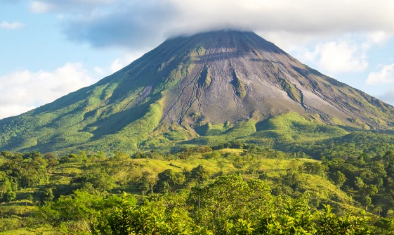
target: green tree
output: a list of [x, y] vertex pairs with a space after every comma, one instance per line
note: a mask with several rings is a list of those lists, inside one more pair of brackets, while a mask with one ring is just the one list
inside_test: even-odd
[[295, 190], [302, 187], [304, 183], [302, 179], [302, 177], [300, 173], [295, 170], [289, 170], [291, 169], [287, 170], [286, 175], [281, 176], [281, 180], [284, 185], [288, 185], [290, 187], [294, 190]]
[[190, 177], [191, 180], [195, 180], [199, 183], [201, 183], [206, 180], [209, 179], [209, 171], [206, 169], [201, 165], [200, 165], [195, 168], [193, 168], [191, 172]]
[[9, 191], [5, 193], [2, 198], [2, 201], [8, 203], [16, 199], [16, 193], [12, 191]]
[[265, 209], [267, 204], [271, 197], [269, 192], [270, 188], [267, 184], [260, 180], [253, 180], [249, 182], [244, 181], [242, 176], [232, 175], [230, 176], [222, 176], [216, 179], [216, 181], [202, 188], [200, 187], [193, 187], [189, 195], [188, 202], [194, 206], [193, 212], [193, 216], [199, 225], [208, 229], [215, 234], [219, 234], [223, 231], [228, 231], [240, 219], [245, 219], [259, 216], [256, 213]]
[[58, 157], [52, 153], [47, 153], [45, 154], [44, 155], [44, 159], [46, 159], [48, 164], [48, 166], [52, 171], [59, 163]]
[[107, 211], [110, 213], [105, 213], [99, 218], [99, 222], [96, 231], [102, 234], [123, 235], [133, 234], [144, 235], [176, 234], [201, 234], [199, 233], [192, 233], [192, 221], [188, 216], [187, 211], [181, 207], [171, 208], [168, 202], [173, 200], [166, 198], [160, 198], [156, 200], [147, 201], [142, 205], [137, 206], [137, 205], [128, 202], [128, 200], [122, 200], [122, 205], [113, 210]]
[[338, 171], [337, 171], [333, 173], [331, 177], [335, 185], [339, 186], [337, 187], [342, 187], [342, 185], [346, 182], [347, 178], [346, 177], [342, 172]]
[[366, 195], [361, 198], [361, 203], [365, 206], [365, 210], [367, 211], [369, 206], [372, 204], [372, 200], [370, 196]]
[[356, 177], [356, 179], [354, 183], [357, 188], [359, 189], [363, 189], [365, 185], [365, 184], [362, 178], [358, 177]]
[[50, 224], [58, 229], [61, 234], [84, 234], [89, 233], [98, 234], [97, 232], [98, 220], [102, 214], [108, 215], [107, 210], [113, 210], [123, 203], [133, 206], [136, 202], [135, 198], [128, 195], [124, 195], [123, 198], [114, 195], [105, 198], [101, 196], [90, 194], [82, 190], [76, 190], [72, 196], [63, 196], [54, 202], [49, 202], [40, 208], [39, 212], [39, 216]]
[[2, 198], [5, 193], [9, 191], [12, 191], [11, 184], [11, 183], [8, 178], [3, 178], [2, 182], [1, 180], [0, 183], [0, 198]]
[[33, 203], [34, 198], [32, 194], [28, 194], [26, 198], [26, 200], [31, 201], [29, 202]]
[[316, 224], [317, 230], [316, 234], [345, 235], [350, 235], [357, 234], [361, 235], [365, 234], [366, 235], [371, 233], [368, 227], [368, 220], [364, 218], [354, 216], [348, 213], [346, 216], [340, 217], [333, 213], [331, 208], [328, 204], [323, 211], [317, 212], [316, 217], [317, 217]]
[[315, 218], [309, 207], [307, 198], [295, 199], [287, 198], [283, 198], [279, 197], [269, 202], [269, 205], [266, 210], [262, 211], [258, 217], [258, 219], [255, 234], [314, 234], [317, 232], [314, 220]]
[[44, 188], [40, 193], [40, 200], [41, 204], [45, 204], [53, 201], [54, 197], [52, 188]]
[[173, 190], [176, 186], [180, 185], [185, 181], [184, 176], [182, 173], [176, 173], [170, 169], [168, 169], [158, 174], [158, 179], [156, 187], [156, 190], [159, 192], [168, 192]]
[[305, 162], [304, 165], [305, 172], [309, 173], [307, 174], [312, 174], [321, 176], [323, 177], [328, 169], [329, 168], [325, 165], [318, 162]]
[[148, 178], [144, 177], [138, 182], [137, 187], [141, 192], [144, 199], [145, 198], [145, 194], [149, 191], [150, 187], [150, 184]]
[[84, 174], [79, 177], [75, 178], [71, 183], [75, 185], [79, 188], [81, 188], [86, 187], [88, 183], [90, 184], [88, 187], [92, 186], [97, 192], [104, 193], [114, 188], [116, 184], [112, 177], [108, 175], [105, 171], [101, 171], [98, 169], [94, 170], [96, 171], [89, 172]]

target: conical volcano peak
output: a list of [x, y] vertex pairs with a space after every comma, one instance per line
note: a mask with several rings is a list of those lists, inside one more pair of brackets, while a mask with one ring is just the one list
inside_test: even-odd
[[[332, 117], [346, 122], [350, 119], [355, 118], [366, 121], [365, 117], [360, 116], [354, 117], [354, 113], [348, 110], [347, 100], [356, 98], [343, 97], [339, 106], [331, 89], [337, 87], [345, 91], [334, 90], [334, 93], [345, 94], [352, 94], [345, 90], [351, 88], [319, 73], [302, 64], [272, 43], [265, 40], [254, 33], [228, 30], [229, 31], [217, 31], [197, 34], [189, 37], [182, 37], [170, 40], [165, 43], [176, 42], [177, 48], [185, 48], [189, 53], [186, 59], [192, 65], [193, 69], [186, 69], [188, 72], [173, 89], [171, 95], [167, 96], [171, 105], [165, 107], [165, 118], [186, 126], [193, 125], [196, 116], [203, 117], [206, 122], [218, 123], [226, 121], [233, 123], [250, 118], [254, 115], [263, 118], [291, 111], [304, 114], [309, 113], [320, 115], [324, 122], [332, 123]], [[351, 89], [362, 97], [364, 93]]]
[[[362, 92], [324, 75], [304, 65], [276, 46], [252, 32], [229, 30], [221, 30], [168, 39], [156, 48], [116, 73], [103, 79], [96, 84], [65, 96], [54, 102], [19, 116], [0, 121], [0, 149], [48, 151], [78, 149], [101, 150], [110, 148], [126, 151], [134, 151], [141, 146], [152, 147], [190, 141], [200, 136], [227, 134], [223, 141], [227, 141], [237, 137], [235, 130], [249, 130], [241, 134], [246, 136], [258, 132], [261, 127], [258, 123], [271, 118], [292, 113], [311, 121], [330, 126], [338, 125], [366, 129], [391, 129], [394, 116], [394, 108]], [[247, 127], [241, 126], [247, 122]]]
[[189, 50], [199, 50], [199, 52], [206, 52], [203, 57], [200, 55], [199, 59], [201, 63], [205, 62], [204, 59], [209, 59], [210, 62], [231, 57], [235, 58], [244, 56], [248, 54], [255, 59], [261, 59], [262, 56], [270, 54], [278, 54], [287, 55], [286, 53], [272, 43], [265, 40], [257, 35], [253, 32], [246, 31], [224, 30], [215, 31], [196, 34], [188, 37], [184, 36], [179, 37], [167, 40], [163, 45], [169, 44], [174, 44], [178, 45], [178, 49]]
[[218, 30], [220, 31], [215, 31], [200, 33], [190, 36], [183, 36], [173, 39], [168, 40], [180, 40], [184, 39], [190, 43], [200, 44], [202, 46], [209, 47], [213, 47], [225, 49], [231, 49], [236, 50], [243, 53], [253, 52], [253, 50], [258, 50], [270, 52], [275, 53], [284, 53], [281, 49], [277, 47], [272, 43], [265, 40], [253, 32], [249, 31], [223, 30]]

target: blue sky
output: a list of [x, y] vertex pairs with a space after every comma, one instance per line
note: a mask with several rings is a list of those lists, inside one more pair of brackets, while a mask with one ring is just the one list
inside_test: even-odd
[[394, 20], [392, 16], [394, 12], [394, 0], [330, 0], [243, 0], [144, 0], [0, 0], [0, 118], [16, 115], [54, 100], [68, 93], [89, 85], [125, 66], [169, 37], [215, 29], [230, 28], [253, 30], [261, 36], [279, 46], [304, 63], [322, 72], [394, 105]]

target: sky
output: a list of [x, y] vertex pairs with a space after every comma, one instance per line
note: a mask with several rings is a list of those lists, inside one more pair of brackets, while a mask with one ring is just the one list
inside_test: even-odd
[[302, 62], [315, 69], [340, 81], [348, 84], [388, 103], [394, 106], [394, 1], [389, 0], [212, 0], [0, 0], [0, 119], [17, 115], [45, 104], [76, 90], [90, 85], [122, 68], [171, 37], [219, 29], [232, 29], [249, 30], [274, 43]]

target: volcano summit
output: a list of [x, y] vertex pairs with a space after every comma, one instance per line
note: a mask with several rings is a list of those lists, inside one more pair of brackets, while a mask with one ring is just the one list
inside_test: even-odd
[[[190, 145], [215, 144], [238, 139], [264, 145], [269, 139], [282, 138], [290, 131], [296, 132], [300, 126], [307, 126], [309, 131], [322, 134], [322, 138], [345, 135], [349, 128], [366, 130], [373, 129], [391, 129], [393, 125], [394, 108], [383, 102], [306, 66], [273, 44], [251, 32], [229, 31], [224, 30], [197, 34], [189, 37], [179, 37], [170, 39], [121, 70], [91, 86], [77, 91], [48, 104], [21, 115], [0, 120], [0, 149], [23, 151], [37, 150], [42, 151], [71, 151], [82, 149], [97, 151], [122, 150], [130, 153], [139, 149], [151, 149], [186, 144]], [[290, 142], [298, 140], [287, 136], [285, 140]]]

